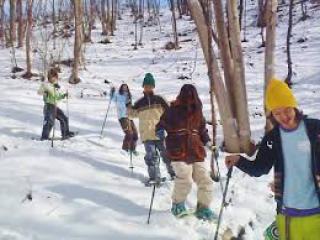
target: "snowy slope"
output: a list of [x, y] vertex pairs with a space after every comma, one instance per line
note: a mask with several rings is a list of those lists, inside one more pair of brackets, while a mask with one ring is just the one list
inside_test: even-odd
[[[192, 39], [192, 42], [181, 43], [182, 49], [168, 52], [162, 49], [165, 43], [170, 40], [170, 13], [166, 12], [161, 19], [162, 32], [156, 27], [146, 27], [144, 35], [144, 46], [135, 51], [131, 45], [135, 37], [129, 33], [135, 29], [127, 24], [132, 21], [127, 15], [119, 23], [119, 27], [111, 45], [91, 44], [86, 45], [86, 69], [81, 72], [82, 83], [74, 87], [66, 83], [71, 70], [64, 67], [61, 77], [61, 86], [70, 91], [69, 108], [71, 130], [79, 131], [79, 135], [68, 141], [56, 141], [52, 149], [50, 143], [31, 140], [40, 137], [42, 122], [42, 98], [35, 93], [41, 82], [10, 78], [10, 52], [6, 49], [1, 50], [0, 60], [2, 68], [0, 86], [0, 240], [42, 239], [64, 239], [68, 240], [79, 239], [138, 239], [181, 240], [212, 239], [215, 228], [206, 223], [202, 223], [194, 219], [178, 221], [170, 214], [172, 182], [156, 190], [153, 212], [150, 225], [146, 224], [152, 188], [146, 188], [141, 182], [147, 174], [143, 158], [144, 150], [141, 143], [138, 148], [140, 155], [134, 158], [134, 173], [129, 172], [129, 157], [121, 151], [122, 132], [113, 105], [108, 117], [103, 140], [99, 135], [109, 99], [99, 96], [101, 92], [109, 90], [110, 84], [105, 84], [103, 80], [108, 79], [116, 87], [123, 82], [129, 83], [134, 99], [140, 98], [142, 91], [141, 84], [145, 72], [152, 72], [156, 79], [156, 92], [163, 95], [169, 100], [173, 100], [182, 84], [192, 82], [196, 84], [203, 102], [206, 116], [210, 117], [207, 71], [192, 21], [178, 20], [178, 31], [189, 34], [184, 39]], [[247, 176], [236, 169], [230, 184], [229, 205], [226, 209], [221, 233], [228, 225], [236, 234], [241, 226], [245, 227], [247, 240], [259, 240], [265, 227], [274, 219], [274, 203], [268, 184], [272, 179], [272, 174], [256, 179]], [[320, 49], [320, 39], [319, 12], [310, 12], [313, 18], [295, 25], [293, 39], [294, 83], [294, 90], [304, 112], [315, 117], [320, 117], [319, 85]], [[252, 27], [254, 11], [250, 9], [248, 19], [248, 36], [249, 42], [244, 44], [247, 67], [246, 72], [251, 124], [254, 139], [259, 140], [263, 131], [264, 119], [255, 113], [262, 113], [263, 55], [258, 47], [260, 43], [259, 30]], [[284, 51], [286, 30], [286, 18], [278, 25], [277, 60], [276, 72], [281, 78], [286, 76], [286, 56]], [[215, 198], [211, 207], [218, 213], [222, 195], [218, 184], [214, 184]], [[64, 58], [72, 57], [71, 40], [64, 47]], [[189, 207], [195, 207], [196, 193], [194, 188], [187, 202]], [[17, 50], [18, 66], [24, 66], [24, 50]], [[223, 176], [227, 172], [223, 164], [224, 157], [222, 153], [219, 160]], [[99, 28], [94, 34], [94, 41], [98, 42], [101, 38]], [[301, 37], [308, 37], [307, 42], [300, 44], [295, 41]], [[178, 76], [192, 76], [191, 80], [178, 80]], [[67, 112], [66, 102], [61, 102], [61, 108]], [[41, 72], [40, 61], [36, 59], [35, 64]], [[27, 193], [32, 193], [32, 201], [26, 199]], [[221, 134], [219, 128], [219, 140], [222, 141]], [[80, 98], [82, 90], [84, 97]]]

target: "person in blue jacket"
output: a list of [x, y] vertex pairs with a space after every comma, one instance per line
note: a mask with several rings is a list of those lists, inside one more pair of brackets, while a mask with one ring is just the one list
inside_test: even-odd
[[112, 98], [116, 105], [117, 113], [120, 124], [125, 135], [123, 140], [122, 149], [128, 152], [131, 152], [136, 155], [137, 154], [136, 147], [138, 136], [137, 130], [133, 120], [128, 117], [128, 113], [127, 108], [128, 105], [131, 105], [132, 101], [132, 97], [129, 88], [127, 84], [122, 84], [119, 88], [117, 92], [116, 93], [114, 88], [111, 90]]

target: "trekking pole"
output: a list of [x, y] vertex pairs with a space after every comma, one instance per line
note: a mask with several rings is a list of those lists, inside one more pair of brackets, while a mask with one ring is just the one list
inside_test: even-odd
[[214, 238], [214, 240], [216, 240], [218, 239], [218, 235], [220, 226], [222, 219], [223, 210], [226, 204], [225, 199], [226, 201], [226, 197], [228, 190], [229, 183], [232, 173], [233, 167], [231, 167], [228, 171], [227, 175], [227, 179], [225, 187], [223, 194], [222, 203], [220, 208], [220, 212], [219, 213], [217, 226]]
[[113, 92], [111, 92], [111, 94], [108, 105], [106, 113], [102, 127], [100, 135], [101, 139], [103, 137], [103, 133], [107, 118], [109, 110], [110, 110], [110, 108], [113, 96]]
[[[211, 153], [211, 164], [210, 162], [211, 170], [211, 179], [215, 182], [219, 182], [220, 186], [221, 192], [223, 192], [223, 185], [221, 179], [220, 169], [218, 161], [218, 158], [215, 153], [215, 151], [214, 149]], [[217, 169], [217, 175], [216, 175], [214, 166], [216, 163]]]
[[66, 100], [67, 114], [68, 119], [70, 119], [69, 108], [69, 95], [68, 90], [67, 88], [66, 95]]
[[149, 210], [148, 218], [147, 223], [148, 224], [150, 223], [150, 219], [153, 205], [154, 197], [155, 195], [156, 183], [153, 184], [153, 189], [151, 199]]
[[134, 168], [133, 164], [133, 160], [132, 157], [133, 159], [132, 153], [133, 155], [132, 150], [130, 150], [130, 164], [129, 168], [131, 169], [131, 173], [133, 174], [133, 168]]
[[133, 148], [133, 128], [131, 124], [131, 122], [129, 119], [128, 124], [128, 130], [131, 131], [132, 131], [132, 134], [129, 136], [131, 136], [130, 139], [130, 163], [129, 167], [131, 170], [132, 175], [133, 173], [133, 167], [134, 169], [133, 162], [133, 150], [132, 150]]
[[[150, 218], [152, 210], [153, 203], [155, 194], [156, 185], [160, 184], [161, 183], [154, 182], [153, 187], [153, 189], [151, 199], [149, 210], [148, 220], [147, 222], [149, 225], [150, 221]], [[155, 150], [158, 158], [159, 164], [160, 162], [160, 157], [159, 150], [155, 145]]]
[[56, 98], [56, 90], [54, 86], [54, 105], [53, 120], [53, 126], [52, 130], [53, 132], [51, 142], [51, 146], [53, 149], [54, 145], [53, 142], [54, 144], [55, 130], [55, 123], [57, 108], [56, 101], [55, 96]]

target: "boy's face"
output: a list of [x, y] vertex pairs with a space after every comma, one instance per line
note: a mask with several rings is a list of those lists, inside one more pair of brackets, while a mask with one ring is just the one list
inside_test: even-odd
[[153, 91], [154, 87], [151, 85], [144, 85], [144, 91], [145, 93], [149, 93]]
[[57, 82], [58, 80], [58, 78], [56, 77], [52, 77], [48, 79], [49, 82], [53, 84]]

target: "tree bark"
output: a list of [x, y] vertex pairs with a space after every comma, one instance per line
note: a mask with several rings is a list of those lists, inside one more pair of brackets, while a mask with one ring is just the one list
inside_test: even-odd
[[101, 0], [101, 17], [102, 31], [102, 35], [107, 35], [108, 33], [107, 22], [108, 22], [106, 10], [106, 1], [109, 3], [109, 0], [105, 0]]
[[179, 47], [179, 43], [177, 29], [176, 16], [175, 9], [176, 11], [175, 4], [175, 0], [170, 0], [171, 5], [172, 19], [172, 24], [174, 37], [175, 49], [178, 49]]
[[[265, 74], [264, 95], [264, 107], [265, 105], [265, 99], [266, 89], [268, 85], [269, 82], [274, 75], [274, 52], [275, 48], [276, 32], [277, 2], [277, 0], [269, 0], [271, 1], [267, 1], [267, 9], [266, 7], [267, 15], [266, 40], [265, 55]], [[265, 131], [267, 132], [272, 129], [272, 125], [269, 119], [268, 119], [270, 114], [267, 111], [265, 107], [265, 112], [267, 117], [266, 122]]]
[[94, 26], [95, 20], [95, 11], [96, 7], [95, 9], [96, 4], [95, 0], [90, 0], [90, 10], [89, 23], [89, 27], [87, 37], [90, 42], [92, 41], [91, 37], [92, 33], [92, 30]]
[[294, 5], [293, 7], [294, 0], [290, 0], [289, 11], [288, 29], [286, 42], [287, 48], [287, 55], [288, 73], [286, 78], [286, 82], [290, 87], [292, 84], [292, 66], [291, 49], [291, 41], [290, 43], [291, 38], [293, 23], [293, 11]]
[[[213, 88], [214, 84], [213, 71], [212, 73], [213, 68], [208, 68], [208, 73], [210, 84], [210, 93], [211, 113], [212, 133], [212, 141], [213, 145], [217, 145], [216, 137], [217, 133], [217, 122], [215, 110], [214, 95], [214, 90]], [[213, 48], [212, 44], [213, 36], [213, 28], [212, 24], [213, 20], [212, 14], [213, 16], [212, 9], [212, 1], [210, 0], [203, 6], [203, 10], [207, 27], [208, 39], [208, 51], [213, 53]], [[212, 54], [209, 54], [209, 65], [212, 66], [214, 62], [213, 59]], [[214, 169], [214, 165], [211, 164], [211, 167], [213, 171]]]
[[[111, 32], [111, 31], [112, 25], [111, 27], [112, 21], [112, 4], [113, 6], [112, 2], [113, 0], [105, 0], [107, 1], [107, 16], [106, 21], [107, 31], [110, 32]], [[111, 5], [110, 2], [110, 1], [111, 1]]]
[[53, 33], [54, 35], [57, 33], [56, 20], [57, 22], [56, 17], [56, 11], [55, 4], [55, 0], [53, 0], [52, 3], [52, 15]]
[[224, 74], [226, 87], [228, 94], [229, 101], [231, 105], [231, 109], [234, 117], [235, 115], [235, 97], [232, 90], [232, 83], [234, 82], [233, 77], [234, 72], [233, 67], [233, 60], [231, 55], [229, 41], [225, 22], [224, 17], [222, 1], [220, 0], [215, 0], [213, 5], [214, 7], [215, 14], [216, 26], [218, 33], [218, 41], [219, 49], [222, 60], [222, 65], [224, 70]]
[[144, 45], [142, 43], [143, 39], [144, 23], [144, 0], [140, 0], [139, 3], [139, 15], [140, 29], [140, 33], [139, 44], [140, 46]]
[[5, 17], [4, 6], [5, 0], [0, 0], [0, 15], [1, 13], [0, 22], [0, 39], [4, 44], [5, 37], [4, 39], [5, 33], [5, 28], [4, 21]]
[[27, 16], [28, 18], [27, 23], [26, 42], [26, 62], [27, 68], [26, 72], [23, 76], [24, 78], [28, 78], [29, 79], [33, 76], [32, 71], [32, 61], [31, 52], [32, 54], [31, 45], [31, 39], [32, 31], [33, 19], [32, 10], [33, 4], [33, 0], [27, 0]]
[[245, 80], [245, 71], [244, 60], [241, 43], [240, 32], [239, 19], [237, 7], [237, 0], [230, 0], [228, 6], [228, 10], [231, 44], [232, 53], [234, 61], [234, 65], [233, 69], [234, 71], [233, 76], [237, 76], [237, 80], [234, 78], [232, 78], [232, 92], [234, 93], [235, 101], [236, 117], [238, 125], [238, 129], [240, 140], [240, 145], [241, 151], [250, 154], [251, 150], [251, 135], [249, 119], [249, 114], [248, 110], [246, 89]]
[[20, 48], [23, 47], [24, 39], [24, 32], [25, 25], [23, 17], [23, 13], [22, 0], [17, 0], [17, 11], [18, 29], [18, 46], [16, 47]]
[[16, 0], [10, 0], [10, 45], [13, 46], [15, 41], [16, 41]]
[[258, 0], [258, 13], [257, 26], [260, 27], [266, 27], [267, 23], [266, 18], [266, 5], [268, 1], [272, 1], [270, 0]]
[[188, 0], [188, 5], [193, 19], [194, 19], [197, 29], [204, 56], [209, 70], [211, 67], [212, 79], [212, 90], [211, 94], [215, 93], [215, 95], [219, 108], [220, 115], [222, 122], [223, 131], [225, 144], [227, 151], [232, 152], [238, 152], [240, 151], [238, 135], [236, 129], [235, 120], [232, 116], [230, 105], [222, 79], [218, 65], [217, 59], [213, 51], [209, 51], [209, 45], [208, 41], [209, 37], [208, 28], [204, 16], [202, 9], [198, 1], [192, 0]]
[[79, 73], [79, 68], [81, 61], [81, 54], [83, 38], [82, 25], [82, 2], [80, 1], [75, 0], [74, 3], [75, 26], [75, 30], [74, 51], [74, 58], [72, 74], [69, 80], [69, 83], [74, 84], [76, 84], [80, 82]]

